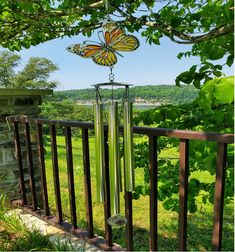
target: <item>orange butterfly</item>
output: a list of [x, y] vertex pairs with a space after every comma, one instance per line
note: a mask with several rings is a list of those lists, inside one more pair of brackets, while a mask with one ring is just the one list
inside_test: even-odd
[[[123, 57], [118, 51], [132, 51], [136, 50], [139, 46], [139, 42], [137, 38], [133, 35], [125, 34], [125, 31], [118, 26], [114, 21], [108, 20], [103, 23], [102, 27], [104, 32], [100, 31], [98, 34], [99, 40], [100, 38], [101, 43], [97, 42], [89, 41], [85, 41], [80, 44], [75, 44], [68, 47], [67, 46], [67, 50], [71, 52], [79, 55], [84, 58], [91, 58], [97, 64], [104, 66], [112, 66], [117, 63], [117, 59], [116, 54]], [[100, 37], [100, 34], [104, 35], [102, 40]]]

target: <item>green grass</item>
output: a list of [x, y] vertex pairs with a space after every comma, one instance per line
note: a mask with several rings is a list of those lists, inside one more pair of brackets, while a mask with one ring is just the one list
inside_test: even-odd
[[[201, 199], [203, 195], [199, 195], [198, 200], [198, 211], [194, 214], [188, 214], [188, 249], [194, 251], [211, 250], [211, 236], [213, 221], [213, 205], [209, 204], [203, 204]], [[133, 213], [134, 235], [134, 251], [148, 251], [149, 237], [149, 196], [142, 196], [137, 200], [133, 200]], [[158, 223], [159, 249], [162, 251], [168, 251], [177, 250], [178, 214], [164, 209], [161, 202], [158, 202]], [[85, 191], [84, 193], [82, 145], [80, 138], [72, 139], [76, 200], [78, 224], [81, 228], [86, 228]], [[58, 135], [57, 139], [58, 149], [61, 195], [64, 218], [70, 222], [69, 194], [68, 191], [66, 153], [64, 137]], [[104, 235], [104, 213], [103, 204], [97, 203], [96, 198], [95, 166], [94, 162], [95, 158], [94, 147], [94, 137], [89, 138], [90, 144], [91, 181], [92, 185], [92, 197], [93, 215], [95, 234]], [[223, 251], [232, 251], [234, 246], [233, 231], [233, 204], [225, 206], [224, 215], [224, 228]], [[49, 204], [54, 214], [56, 209], [55, 201], [52, 168], [50, 139], [46, 145], [46, 165], [47, 177], [49, 200]], [[113, 241], [125, 247], [125, 228], [113, 228]], [[161, 153], [160, 158], [178, 158], [177, 148], [174, 148]], [[214, 178], [207, 174], [198, 172], [191, 175], [203, 180], [211, 181]], [[135, 177], [137, 183], [141, 183], [144, 179], [143, 169], [136, 169]], [[121, 214], [124, 214], [124, 201], [123, 194], [121, 194]]]
[[51, 243], [49, 235], [42, 235], [39, 230], [35, 229], [29, 229], [19, 218], [16, 213], [12, 212], [8, 212], [9, 208], [6, 207], [4, 194], [3, 196], [1, 193], [0, 198], [0, 251], [71, 251], [71, 245], [66, 244], [59, 241], [54, 243], [55, 242]]

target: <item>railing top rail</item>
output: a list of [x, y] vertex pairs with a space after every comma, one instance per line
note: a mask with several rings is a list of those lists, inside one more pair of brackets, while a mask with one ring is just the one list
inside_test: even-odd
[[[234, 134], [224, 134], [212, 132], [201, 132], [189, 130], [182, 130], [163, 128], [143, 127], [137, 126], [133, 126], [133, 132], [138, 134], [142, 134], [154, 136], [165, 136], [193, 140], [202, 140], [219, 142], [224, 143], [234, 143]], [[52, 120], [40, 118], [32, 118], [16, 116], [11, 116], [13, 117], [8, 117], [8, 120], [18, 122], [34, 122], [40, 124], [54, 125], [58, 126], [77, 127], [81, 128], [94, 129], [94, 123], [92, 122], [71, 121], [65, 120]], [[123, 127], [120, 125], [120, 131], [123, 132]]]
[[158, 136], [166, 136], [170, 137], [186, 139], [193, 140], [202, 140], [219, 142], [226, 143], [234, 143], [234, 134], [224, 134], [213, 132], [203, 132], [188, 130], [181, 130], [173, 129], [161, 128], [141, 127], [133, 127], [133, 129], [134, 133], [145, 134], [153, 135]]
[[92, 129], [94, 128], [94, 123], [90, 122], [86, 122], [67, 120], [52, 120], [41, 118], [30, 118], [26, 116], [10, 116], [12, 117], [8, 117], [9, 122], [10, 121], [21, 122], [32, 122], [40, 124], [45, 124], [49, 125], [62, 126], [76, 127]]

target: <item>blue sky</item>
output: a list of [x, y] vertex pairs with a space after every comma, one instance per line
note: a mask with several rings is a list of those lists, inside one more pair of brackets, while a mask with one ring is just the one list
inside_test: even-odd
[[[180, 60], [176, 57], [179, 52], [186, 51], [192, 47], [190, 46], [176, 44], [165, 38], [161, 40], [161, 46], [147, 44], [140, 34], [135, 34], [140, 41], [140, 47], [134, 52], [123, 52], [123, 58], [118, 56], [118, 62], [114, 67], [115, 81], [138, 85], [174, 84], [175, 77], [181, 72], [187, 70], [194, 64], [198, 64], [199, 62], [198, 58], [184, 58]], [[24, 49], [17, 53], [22, 57], [22, 61], [21, 68], [25, 65], [30, 57], [46, 57], [59, 66], [60, 70], [51, 75], [51, 79], [61, 82], [57, 89], [57, 90], [80, 89], [89, 88], [96, 83], [108, 82], [109, 68], [95, 64], [91, 59], [84, 59], [79, 56], [69, 52], [65, 48], [70, 45], [83, 42], [86, 38], [82, 36], [76, 36], [71, 38], [56, 39], [28, 49]], [[225, 73], [228, 75], [233, 75], [233, 68], [226, 68]], [[92, 39], [97, 41], [97, 37], [94, 36], [88, 39]]]

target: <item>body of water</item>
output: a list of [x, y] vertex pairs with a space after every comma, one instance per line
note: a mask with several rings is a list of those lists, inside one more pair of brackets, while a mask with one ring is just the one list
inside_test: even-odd
[[[161, 106], [161, 104], [159, 103], [154, 104], [148, 103], [134, 103], [133, 106], [134, 109], [143, 110], [147, 109], [151, 109]], [[77, 105], [87, 107], [89, 108], [93, 106], [93, 103], [91, 102], [87, 102], [83, 103], [77, 103]]]

